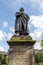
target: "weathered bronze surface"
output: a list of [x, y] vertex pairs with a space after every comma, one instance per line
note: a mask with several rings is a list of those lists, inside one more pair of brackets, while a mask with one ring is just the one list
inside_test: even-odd
[[23, 7], [22, 9], [21, 7], [19, 12], [16, 12], [16, 16], [15, 25], [15, 31], [16, 35], [28, 35], [29, 34], [28, 31], [28, 26], [29, 16], [25, 13]]

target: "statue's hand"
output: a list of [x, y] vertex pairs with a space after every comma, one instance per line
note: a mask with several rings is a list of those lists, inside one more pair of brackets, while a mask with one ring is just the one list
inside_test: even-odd
[[19, 12], [16, 12], [16, 16], [20, 15], [19, 14]]

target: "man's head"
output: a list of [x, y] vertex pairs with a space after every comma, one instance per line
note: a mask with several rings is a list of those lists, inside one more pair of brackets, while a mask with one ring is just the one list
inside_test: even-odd
[[24, 11], [24, 8], [22, 7], [21, 6], [20, 11]]

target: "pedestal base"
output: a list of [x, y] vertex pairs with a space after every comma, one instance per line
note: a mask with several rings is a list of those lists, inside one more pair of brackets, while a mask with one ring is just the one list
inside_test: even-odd
[[[22, 37], [19, 37], [19, 40], [18, 37], [15, 38], [14, 36], [10, 41], [8, 41], [9, 46], [10, 45], [10, 49], [9, 49], [9, 65], [34, 65], [34, 54], [33, 53], [34, 50], [33, 50], [33, 45], [34, 45], [35, 41], [32, 40], [32, 39], [29, 39], [29, 37], [28, 37], [28, 40], [27, 37], [23, 37], [23, 38]], [[15, 39], [18, 39], [17, 41]], [[20, 39], [22, 39], [20, 40]], [[25, 39], [24, 39], [25, 38]], [[27, 40], [26, 39], [27, 39]], [[13, 40], [13, 41], [12, 40]], [[14, 40], [15, 40], [15, 41]]]

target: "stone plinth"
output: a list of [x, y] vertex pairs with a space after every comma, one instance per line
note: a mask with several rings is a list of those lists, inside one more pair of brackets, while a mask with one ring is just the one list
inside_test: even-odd
[[29, 36], [14, 36], [8, 41], [6, 42], [8, 43], [10, 47], [9, 52], [9, 65], [34, 65], [34, 54], [33, 51], [34, 53], [33, 49], [33, 45], [34, 45], [36, 41], [35, 40], [31, 40], [33, 39]]

